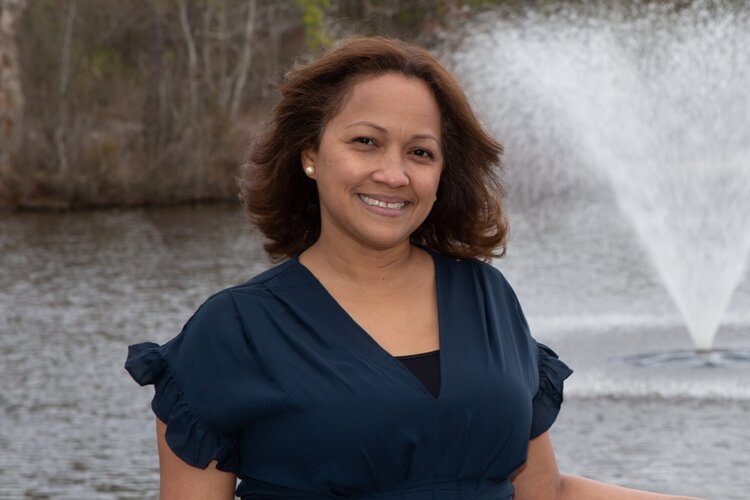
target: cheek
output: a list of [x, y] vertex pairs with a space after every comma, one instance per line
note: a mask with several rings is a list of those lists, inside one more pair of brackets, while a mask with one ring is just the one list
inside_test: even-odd
[[329, 204], [335, 204], [339, 201], [348, 196], [348, 193], [356, 183], [356, 179], [352, 172], [347, 168], [346, 163], [338, 159], [330, 159], [324, 163], [321, 163], [316, 180], [320, 198], [325, 198]]
[[433, 174], [425, 184], [425, 191], [428, 191], [432, 193], [436, 193], [440, 184], [441, 176], [440, 174], [436, 175]]
[[327, 162], [324, 165], [324, 171], [320, 172], [323, 177], [323, 181], [332, 186], [336, 186], [340, 189], [349, 187], [361, 183], [363, 179], [367, 175], [366, 170], [356, 159], [342, 155], [334, 157], [329, 157]]

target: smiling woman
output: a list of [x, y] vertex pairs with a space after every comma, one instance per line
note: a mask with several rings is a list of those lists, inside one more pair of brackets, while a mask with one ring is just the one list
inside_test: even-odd
[[237, 477], [241, 480], [235, 494], [244, 498], [453, 500], [457, 498], [484, 500], [631, 499], [667, 498], [559, 474], [547, 431], [556, 419], [562, 400], [563, 382], [572, 372], [550, 349], [533, 340], [514, 292], [501, 273], [483, 260], [503, 254], [507, 230], [497, 172], [501, 147], [480, 125], [455, 79], [425, 50], [396, 41], [377, 38], [350, 40], [315, 62], [290, 72], [267, 134], [257, 142], [240, 183], [248, 214], [266, 236], [269, 256], [286, 261], [241, 285], [226, 289], [206, 300], [175, 339], [161, 347], [149, 342], [132, 346], [126, 366], [138, 383], [154, 385], [163, 498], [231, 499]]
[[[321, 184], [305, 178], [303, 167], [316, 166], [310, 156], [319, 150], [328, 128], [338, 125], [351, 127], [346, 138], [362, 148], [375, 148], [382, 160], [392, 160], [394, 140], [405, 141], [404, 133], [409, 132], [415, 140], [408, 158], [423, 158], [426, 163], [440, 162], [443, 168], [436, 194], [439, 201], [411, 236], [411, 241], [455, 257], [488, 259], [503, 254], [507, 235], [507, 221], [501, 205], [504, 193], [497, 174], [502, 146], [479, 124], [458, 82], [433, 56], [421, 48], [386, 39], [350, 39], [319, 60], [291, 70], [281, 91], [282, 96], [265, 135], [258, 140], [241, 177], [240, 188], [250, 218], [267, 236], [266, 250], [272, 258], [283, 259], [298, 254], [311, 246], [320, 236], [321, 213], [318, 192]], [[364, 114], [352, 117], [343, 125], [341, 115], [347, 105], [361, 107]], [[400, 120], [407, 118], [414, 130], [407, 131]], [[383, 139], [390, 141], [384, 149]]]
[[389, 73], [363, 80], [355, 85], [338, 112], [327, 124], [317, 147], [302, 151], [302, 164], [313, 167], [314, 173], [309, 175], [317, 185], [321, 222], [321, 235], [312, 247], [337, 245], [342, 240], [353, 239], [365, 247], [386, 248], [399, 244], [409, 244], [411, 236], [428, 216], [435, 200], [443, 165], [440, 110], [429, 88], [423, 81], [394, 73]]

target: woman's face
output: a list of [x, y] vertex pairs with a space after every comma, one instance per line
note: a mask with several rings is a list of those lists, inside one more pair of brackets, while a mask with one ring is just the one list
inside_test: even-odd
[[421, 80], [394, 73], [388, 73], [363, 80], [355, 84], [340, 110], [326, 125], [317, 150], [305, 150], [302, 155], [302, 168], [313, 165], [316, 171], [312, 176], [317, 183], [321, 213], [321, 238], [333, 243], [352, 242], [369, 248], [382, 249], [409, 244], [410, 236], [427, 217], [434, 203], [443, 165], [440, 110], [430, 88]]

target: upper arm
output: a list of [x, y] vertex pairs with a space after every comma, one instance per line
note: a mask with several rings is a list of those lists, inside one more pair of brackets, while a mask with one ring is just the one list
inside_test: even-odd
[[515, 488], [514, 500], [556, 500], [559, 495], [561, 478], [557, 464], [549, 432], [545, 432], [529, 442], [527, 457], [527, 461], [519, 470], [513, 479], [513, 484]]
[[160, 500], [189, 500], [193, 499], [210, 500], [233, 500], [236, 483], [236, 478], [234, 474], [218, 470], [216, 466], [216, 461], [212, 461], [204, 470], [187, 464], [172, 451], [165, 440], [166, 424], [157, 418], [156, 421], [157, 439], [160, 469]]

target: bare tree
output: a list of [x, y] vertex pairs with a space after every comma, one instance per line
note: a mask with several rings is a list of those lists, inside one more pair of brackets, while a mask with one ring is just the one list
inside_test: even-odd
[[18, 24], [26, 6], [26, 0], [0, 0], [0, 7], [2, 11], [0, 15], [0, 175], [5, 175], [9, 171], [13, 157], [18, 155], [21, 143], [24, 100], [23, 90], [21, 80], [20, 62], [17, 39]]
[[189, 109], [187, 135], [188, 144], [192, 147], [194, 154], [190, 156], [190, 161], [194, 175], [194, 192], [196, 197], [203, 197], [204, 155], [203, 147], [204, 142], [199, 133], [198, 110], [199, 101], [198, 88], [198, 53], [195, 40], [190, 22], [186, 0], [179, 0], [179, 7], [180, 22], [188, 54]]
[[164, 135], [162, 113], [164, 107], [162, 94], [163, 76], [163, 61], [165, 49], [163, 18], [160, 2], [153, 0], [150, 5], [151, 9], [148, 30], [148, 63], [146, 75], [146, 93], [143, 110], [143, 129], [145, 156], [150, 165], [155, 164], [162, 148]]
[[305, 35], [315, 34], [318, 41], [351, 33], [420, 34], [420, 25], [413, 19], [429, 18], [446, 6], [463, 5], [470, 0], [291, 0], [143, 0], [135, 2], [92, 0], [0, 0], [0, 203], [20, 207], [70, 207], [225, 199], [235, 197], [235, 170], [247, 148], [248, 138], [260, 129], [284, 68], [305, 52]]
[[59, 101], [58, 120], [57, 126], [55, 132], [55, 140], [58, 158], [59, 174], [66, 175], [69, 168], [69, 163], [67, 147], [67, 132], [70, 125], [69, 114], [70, 103], [68, 97], [68, 92], [70, 83], [71, 55], [71, 49], [73, 29], [76, 12], [76, 0], [69, 0], [67, 3], [67, 9], [62, 15], [64, 16], [63, 31], [63, 37], [61, 45], [58, 96]]
[[189, 87], [190, 97], [190, 116], [192, 126], [197, 116], [198, 102], [198, 59], [196, 45], [189, 19], [187, 4], [185, 0], [179, 0], [180, 21], [188, 54]]
[[244, 35], [244, 41], [241, 54], [237, 66], [235, 82], [232, 94], [232, 101], [230, 107], [230, 117], [235, 118], [238, 113], [251, 62], [253, 37], [256, 23], [257, 0], [249, 0], [248, 4]]

